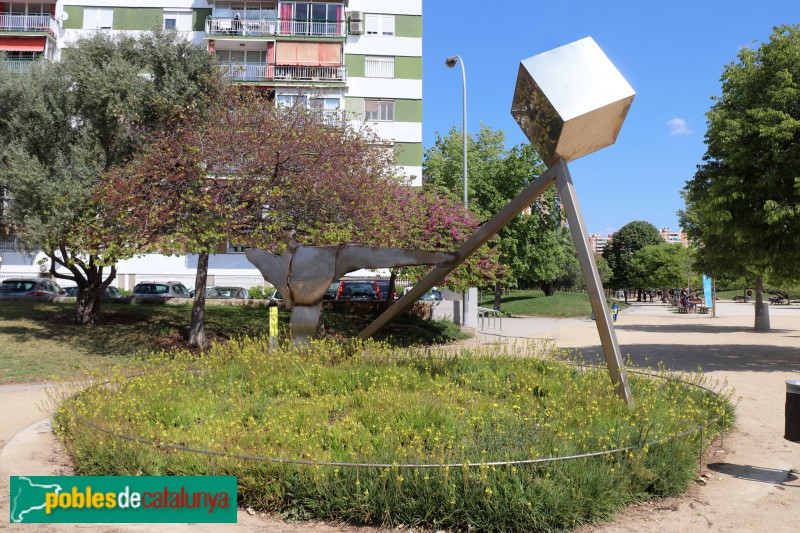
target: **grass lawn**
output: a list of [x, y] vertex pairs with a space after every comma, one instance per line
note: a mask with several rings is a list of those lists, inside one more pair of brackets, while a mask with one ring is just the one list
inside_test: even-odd
[[[556, 292], [553, 296], [547, 297], [542, 290], [517, 290], [504, 294], [501, 300], [501, 311], [514, 315], [541, 316], [565, 318], [570, 317], [587, 317], [592, 314], [588, 293], [562, 292]], [[481, 293], [480, 305], [486, 307], [493, 307], [494, 293]], [[619, 302], [620, 309], [627, 307], [625, 303]]]
[[[84, 370], [107, 369], [119, 364], [136, 365], [141, 355], [167, 348], [184, 348], [190, 323], [191, 305], [137, 305], [109, 304], [103, 306], [103, 324], [79, 327], [73, 323], [75, 303], [43, 303], [10, 301], [0, 303], [0, 383], [27, 382], [69, 378]], [[260, 307], [208, 305], [206, 309], [206, 334], [208, 338], [221, 341], [247, 336], [256, 337], [268, 334], [267, 307]], [[383, 331], [383, 339], [391, 338], [393, 344], [404, 345], [448, 342], [464, 336], [455, 325], [442, 322], [429, 322], [412, 317], [402, 317]], [[325, 313], [326, 336], [337, 337], [352, 337], [369, 323], [371, 316]], [[281, 308], [279, 318], [281, 324], [288, 324], [289, 312]]]

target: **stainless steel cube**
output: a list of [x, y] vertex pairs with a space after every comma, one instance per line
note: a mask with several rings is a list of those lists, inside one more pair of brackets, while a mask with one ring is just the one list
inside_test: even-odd
[[614, 143], [636, 93], [590, 36], [575, 42], [523, 60], [520, 65], [511, 113], [546, 164], [552, 164], [560, 158], [568, 162]]

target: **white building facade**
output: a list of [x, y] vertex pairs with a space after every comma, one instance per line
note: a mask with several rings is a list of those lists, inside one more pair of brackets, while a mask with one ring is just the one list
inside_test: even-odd
[[[201, 0], [67, 0], [36, 2], [12, 2], [0, 0], [0, 50], [6, 51], [7, 59], [0, 63], [0, 75], [12, 74], [39, 60], [58, 61], [62, 52], [79, 38], [99, 31], [135, 33], [161, 28], [175, 29], [219, 58], [222, 69], [238, 83], [265, 91], [277, 104], [299, 104], [321, 113], [333, 123], [345, 120], [371, 127], [394, 153], [396, 164], [415, 186], [422, 183], [422, 0], [259, 1]], [[150, 254], [118, 263], [117, 287], [130, 289], [140, 280], [176, 280], [193, 287], [197, 256], [166, 256]], [[264, 284], [257, 270], [246, 260], [241, 250], [230, 246], [225, 252], [210, 257], [209, 283], [249, 286]], [[22, 253], [13, 235], [0, 236], [0, 278], [38, 274], [43, 254]]]

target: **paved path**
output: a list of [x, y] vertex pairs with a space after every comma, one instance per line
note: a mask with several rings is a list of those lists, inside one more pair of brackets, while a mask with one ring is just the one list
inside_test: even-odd
[[[685, 498], [632, 506], [615, 521], [598, 526], [585, 526], [580, 532], [624, 533], [629, 531], [652, 532], [796, 532], [800, 507], [800, 480], [792, 478], [789, 468], [800, 468], [800, 445], [783, 440], [785, 380], [800, 379], [800, 305], [770, 307], [772, 331], [764, 333], [753, 332], [753, 308], [747, 304], [720, 304], [717, 319], [706, 315], [679, 315], [668, 310], [663, 304], [635, 304], [621, 313], [615, 327], [623, 354], [630, 354], [635, 364], [644, 366], [663, 361], [672, 369], [693, 370], [699, 366], [712, 377], [730, 383], [739, 397], [737, 429], [726, 437], [724, 449], [715, 450], [704, 473], [707, 485], [694, 487]], [[8, 476], [69, 474], [71, 470], [60, 443], [54, 437], [41, 407], [47, 402], [47, 385], [0, 385], [0, 447], [0, 518], [8, 520]], [[577, 349], [587, 358], [601, 358], [596, 324], [590, 319], [503, 318], [502, 330], [482, 331], [475, 341], [485, 343], [505, 342], [516, 337], [553, 339], [559, 347]], [[241, 511], [238, 525], [117, 525], [113, 526], [61, 525], [35, 528], [37, 532], [119, 531], [210, 532], [221, 531], [287, 533], [369, 532], [371, 528], [352, 528], [313, 523], [289, 524], [272, 517], [251, 516]], [[24, 525], [9, 525], [5, 529], [34, 531]]]

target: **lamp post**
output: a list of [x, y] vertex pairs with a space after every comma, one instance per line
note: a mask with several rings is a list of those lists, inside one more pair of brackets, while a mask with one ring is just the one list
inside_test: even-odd
[[[465, 210], [468, 210], [468, 194], [467, 190], [468, 180], [467, 141], [467, 92], [465, 68], [464, 60], [459, 55], [446, 57], [445, 63], [448, 68], [453, 68], [458, 63], [460, 63], [462, 74], [463, 102], [463, 120], [462, 129], [463, 151], [463, 175], [462, 188], [463, 192], [462, 197]], [[462, 294], [462, 317], [461, 322], [462, 326], [467, 326], [468, 296], [468, 290]]]
[[460, 61], [462, 75], [463, 97], [463, 123], [462, 127], [463, 147], [463, 204], [466, 209], [468, 206], [468, 201], [467, 184], [468, 182], [467, 173], [467, 91], [464, 59], [457, 55], [446, 58], [445, 63], [448, 68], [453, 68]]

